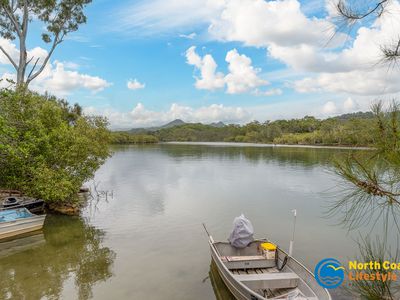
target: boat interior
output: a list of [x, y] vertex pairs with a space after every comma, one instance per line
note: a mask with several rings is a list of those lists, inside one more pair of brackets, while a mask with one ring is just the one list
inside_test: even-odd
[[287, 262], [289, 259], [283, 251], [276, 251], [276, 258], [272, 259], [264, 256], [260, 244], [266, 241], [255, 241], [245, 248], [236, 248], [225, 242], [218, 242], [214, 244], [215, 248], [223, 263], [232, 274], [235, 279], [266, 299], [316, 299], [312, 291], [308, 289], [304, 290], [305, 285], [300, 278], [289, 266]]
[[6, 222], [13, 221], [17, 219], [21, 219], [31, 217], [33, 216], [29, 211], [23, 208], [19, 208], [21, 209], [8, 210], [0, 211], [0, 222]]

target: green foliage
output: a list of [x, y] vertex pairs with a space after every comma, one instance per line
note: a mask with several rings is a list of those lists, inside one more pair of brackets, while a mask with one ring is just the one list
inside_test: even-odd
[[19, 34], [23, 27], [23, 16], [15, 12], [19, 10], [23, 12], [25, 9], [31, 14], [30, 17], [29, 22], [33, 20], [33, 17], [45, 23], [47, 31], [42, 34], [42, 40], [47, 43], [50, 43], [55, 38], [59, 36], [63, 36], [78, 29], [79, 25], [86, 22], [86, 17], [83, 13], [83, 9], [87, 4], [91, 3], [91, 0], [58, 0], [60, 1], [38, 0], [18, 1], [0, 0], [0, 10], [1, 14], [0, 21], [0, 36], [4, 38], [14, 40]]
[[112, 132], [111, 137], [111, 143], [114, 144], [146, 144], [157, 143], [158, 141], [157, 137], [153, 136], [154, 135], [138, 134], [132, 134], [125, 132]]
[[400, 123], [399, 106], [394, 102], [388, 110], [383, 112], [382, 103], [378, 103], [373, 107], [374, 117], [370, 134], [374, 141], [374, 146], [377, 151], [372, 151], [368, 154], [355, 152], [351, 153], [347, 156], [338, 158], [336, 162], [336, 172], [343, 178], [345, 186], [348, 186], [348, 192], [344, 197], [335, 203], [332, 209], [332, 213], [344, 212], [343, 222], [351, 229], [355, 228], [370, 222], [376, 223], [379, 219], [384, 222], [386, 229], [390, 225], [396, 225], [400, 233], [400, 225], [397, 220], [400, 213], [400, 146], [399, 142], [400, 138]]
[[231, 136], [238, 128], [234, 125], [219, 128], [208, 125], [198, 124], [183, 124], [185, 125], [176, 126], [169, 128], [164, 128], [159, 130], [155, 132], [155, 136], [157, 136], [160, 141], [190, 141], [194, 142], [205, 141], [223, 141], [227, 138]]
[[[87, 4], [91, 3], [91, 0], [0, 0], [0, 37], [9, 40], [14, 40], [18, 37], [18, 49], [20, 53], [19, 60], [15, 60], [15, 56], [1, 45], [0, 50], [5, 56], [14, 68], [17, 74], [16, 79], [16, 88], [22, 91], [26, 90], [31, 81], [38, 77], [43, 71], [54, 51], [57, 46], [64, 41], [65, 37], [70, 33], [78, 30], [79, 26], [86, 22], [86, 17], [83, 12], [83, 10]], [[50, 45], [47, 54], [45, 58], [27, 56], [27, 39], [30, 27], [29, 25], [33, 20], [41, 24], [36, 28], [42, 28], [41, 38], [43, 42]], [[30, 71], [28, 70], [29, 65]]]
[[0, 186], [4, 188], [18, 189], [31, 195], [42, 198], [47, 201], [70, 201], [79, 189], [83, 182], [91, 178], [96, 170], [101, 166], [109, 155], [109, 146], [110, 136], [107, 126], [107, 122], [104, 118], [83, 116], [77, 106], [71, 108], [63, 101], [29, 92], [25, 93], [14, 92], [9, 90], [1, 90], [0, 98]]
[[215, 142], [236, 142], [259, 143], [314, 145], [334, 145], [367, 146], [372, 145], [376, 142], [372, 131], [373, 131], [374, 120], [369, 113], [358, 113], [353, 116], [347, 114], [344, 119], [336, 118], [332, 118], [324, 120], [320, 120], [313, 117], [307, 116], [301, 119], [280, 120], [262, 123], [255, 121], [242, 126], [232, 124], [221, 127], [217, 127], [198, 123], [194, 124], [185, 124], [147, 132], [144, 139], [142, 135], [118, 132], [113, 134], [115, 136], [114, 143], [140, 143], [135, 140], [148, 140], [151, 135], [157, 140], [166, 142], [171, 141]]
[[[399, 295], [399, 284], [395, 281], [389, 280], [385, 281], [379, 280], [354, 280], [352, 284], [351, 290], [361, 295], [361, 299], [376, 300], [386, 299], [391, 300], [398, 299]], [[366, 238], [363, 238], [358, 242], [359, 246], [360, 254], [356, 261], [365, 262], [377, 262], [382, 266], [385, 261], [393, 262], [397, 262], [399, 257], [399, 250], [397, 249], [392, 253], [385, 240], [377, 238], [373, 242], [370, 237]], [[379, 273], [388, 275], [389, 272], [395, 272], [397, 271], [386, 270], [382, 268]], [[371, 275], [377, 272], [373, 269], [371, 270], [365, 270], [364, 272]], [[359, 299], [358, 295], [354, 295]]]
[[[339, 215], [342, 219], [343, 224], [351, 230], [367, 225], [374, 227], [378, 225], [383, 228], [382, 239], [372, 244], [368, 236], [360, 245], [360, 253], [364, 261], [376, 261], [380, 262], [384, 260], [397, 261], [398, 257], [398, 249], [394, 253], [386, 246], [388, 241], [393, 242], [394, 238], [388, 235], [392, 228], [397, 229], [397, 241], [400, 233], [400, 224], [398, 219], [400, 215], [400, 114], [399, 105], [395, 102], [385, 111], [381, 102], [373, 106], [374, 119], [369, 133], [374, 142], [375, 151], [367, 153], [354, 152], [336, 160], [336, 172], [343, 180], [344, 195], [332, 205], [330, 213]], [[399, 285], [395, 286], [390, 280], [386, 282], [361, 280], [354, 283], [352, 290], [364, 299], [399, 299]], [[351, 127], [355, 129], [354, 136], [360, 133], [356, 130], [363, 124], [353, 123]]]

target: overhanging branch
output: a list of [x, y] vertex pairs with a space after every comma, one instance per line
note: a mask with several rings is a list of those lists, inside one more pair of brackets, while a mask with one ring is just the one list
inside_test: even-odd
[[387, 0], [383, 0], [376, 4], [377, 5], [365, 13], [363, 14], [358, 14], [352, 11], [348, 4], [347, 4], [342, 0], [340, 0], [336, 6], [339, 13], [341, 15], [346, 18], [350, 20], [360, 20], [365, 18], [374, 13], [380, 9], [380, 11], [378, 14], [379, 17], [381, 15], [384, 9], [384, 4], [389, 1]]

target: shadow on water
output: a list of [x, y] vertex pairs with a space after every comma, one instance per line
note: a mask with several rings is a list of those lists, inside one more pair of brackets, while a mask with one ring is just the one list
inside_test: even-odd
[[21, 239], [0, 244], [0, 299], [57, 299], [61, 298], [65, 284], [75, 285], [76, 295], [67, 295], [72, 299], [88, 299], [92, 297], [92, 287], [97, 283], [105, 281], [113, 276], [111, 268], [116, 255], [111, 249], [103, 246], [104, 232], [89, 225], [81, 217], [69, 217], [57, 215], [47, 215], [43, 234], [25, 237]]

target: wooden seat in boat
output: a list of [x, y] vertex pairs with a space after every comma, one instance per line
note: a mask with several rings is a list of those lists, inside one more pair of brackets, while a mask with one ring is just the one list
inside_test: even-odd
[[294, 288], [298, 286], [299, 280], [299, 276], [294, 273], [290, 272], [277, 272], [273, 273], [251, 274], [234, 275], [234, 278], [247, 286], [252, 289], [275, 289], [290, 288]]
[[263, 260], [267, 259], [263, 256], [261, 255], [256, 255], [254, 256], [225, 256], [221, 257], [221, 260], [224, 261], [248, 261], [259, 260]]
[[228, 269], [232, 270], [237, 269], [241, 269], [262, 268], [268, 268], [275, 267], [275, 260], [267, 259], [264, 256], [260, 255], [244, 255], [240, 256], [221, 256], [222, 261]]

